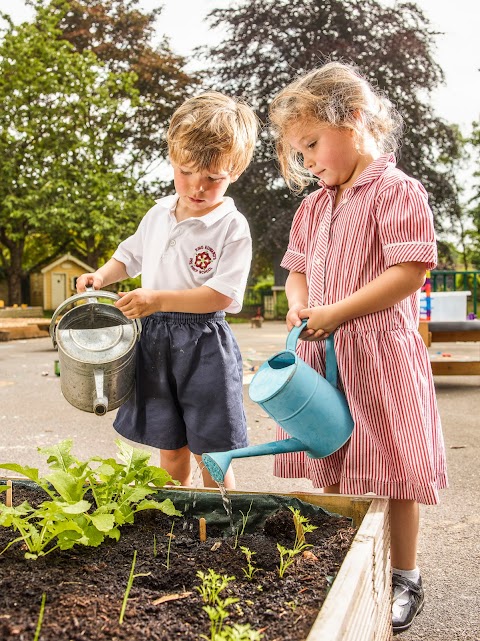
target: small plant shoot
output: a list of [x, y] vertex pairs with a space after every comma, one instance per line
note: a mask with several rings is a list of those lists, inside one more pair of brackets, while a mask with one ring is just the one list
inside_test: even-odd
[[297, 556], [312, 545], [305, 543], [305, 534], [311, 532], [317, 528], [309, 523], [309, 520], [301, 515], [300, 511], [290, 506], [289, 508], [293, 515], [293, 518], [295, 530], [295, 539], [293, 548], [289, 549], [277, 543], [277, 548], [280, 554], [280, 562], [278, 571], [280, 578], [283, 578], [285, 572], [292, 564]]

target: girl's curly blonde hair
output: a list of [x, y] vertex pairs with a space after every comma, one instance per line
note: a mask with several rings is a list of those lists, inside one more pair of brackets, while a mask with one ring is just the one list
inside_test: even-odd
[[218, 172], [227, 170], [233, 175], [240, 175], [250, 163], [254, 150], [258, 132], [258, 119], [250, 106], [238, 99], [229, 97], [219, 92], [210, 91], [188, 99], [175, 111], [170, 122], [167, 134], [168, 151], [171, 161], [176, 164], [189, 166], [198, 171]]
[[269, 111], [270, 121], [282, 174], [290, 188], [298, 193], [317, 179], [303, 167], [302, 155], [288, 144], [286, 136], [292, 127], [300, 126], [304, 123], [319, 122], [337, 128], [347, 128], [354, 131], [358, 143], [362, 142], [368, 133], [383, 153], [395, 151], [398, 147], [402, 129], [402, 119], [389, 99], [370, 84], [357, 70], [353, 65], [336, 62], [330, 62], [292, 82], [273, 99]]

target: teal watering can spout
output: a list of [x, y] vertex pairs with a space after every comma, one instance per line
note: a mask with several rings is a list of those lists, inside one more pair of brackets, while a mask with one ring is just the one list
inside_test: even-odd
[[233, 458], [242, 458], [256, 456], [279, 454], [291, 452], [305, 451], [305, 446], [302, 442], [295, 438], [288, 439], [247, 447], [225, 452], [219, 452], [204, 454], [202, 459], [205, 466], [215, 482], [219, 483], [223, 483], [225, 475]]
[[233, 458], [238, 458], [304, 451], [312, 458], [324, 458], [339, 449], [351, 436], [354, 424], [344, 394], [337, 389], [337, 365], [332, 334], [326, 340], [326, 377], [324, 378], [296, 355], [295, 348], [299, 336], [306, 324], [305, 320], [300, 327], [294, 327], [287, 337], [286, 350], [276, 354], [261, 366], [251, 382], [249, 390], [249, 397], [261, 406], [292, 438], [238, 449], [227, 452], [213, 452], [202, 455], [202, 461], [216, 483], [223, 483], [226, 472]]

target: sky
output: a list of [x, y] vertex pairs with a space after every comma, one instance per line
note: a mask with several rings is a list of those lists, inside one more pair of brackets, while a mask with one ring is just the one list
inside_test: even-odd
[[[446, 79], [445, 85], [437, 89], [432, 96], [433, 105], [438, 115], [448, 121], [459, 125], [464, 133], [469, 133], [472, 121], [480, 121], [480, 49], [479, 42], [480, 6], [479, 0], [416, 0], [416, 4], [422, 9], [436, 31], [442, 32], [436, 39], [437, 45], [435, 58], [442, 68]], [[220, 42], [221, 33], [210, 31], [204, 17], [215, 8], [225, 8], [233, 4], [232, 0], [141, 0], [140, 4], [146, 11], [163, 4], [164, 8], [158, 24], [159, 34], [168, 36], [172, 49], [179, 54], [188, 56], [196, 46]], [[29, 18], [31, 10], [25, 6], [24, 0], [0, 0], [0, 10], [10, 14], [16, 23]], [[386, 4], [394, 4], [396, 0], [382, 0]]]

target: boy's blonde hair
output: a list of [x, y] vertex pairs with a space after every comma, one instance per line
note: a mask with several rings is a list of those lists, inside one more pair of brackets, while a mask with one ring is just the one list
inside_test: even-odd
[[213, 173], [228, 170], [231, 175], [240, 175], [249, 165], [254, 151], [258, 130], [258, 120], [252, 109], [243, 101], [212, 91], [188, 99], [175, 111], [170, 122], [167, 135], [168, 148], [171, 161], [176, 164], [189, 166], [198, 171], [209, 171]]
[[301, 154], [292, 148], [286, 140], [286, 135], [292, 127], [301, 126], [305, 123], [320, 122], [336, 128], [347, 128], [353, 130], [359, 144], [368, 132], [383, 153], [397, 150], [402, 128], [402, 119], [390, 101], [378, 90], [373, 87], [352, 65], [336, 62], [330, 62], [294, 81], [276, 96], [270, 106], [269, 113], [281, 170], [287, 184], [293, 191], [300, 192], [308, 185], [317, 179], [304, 168]]

